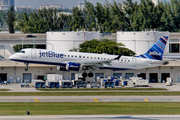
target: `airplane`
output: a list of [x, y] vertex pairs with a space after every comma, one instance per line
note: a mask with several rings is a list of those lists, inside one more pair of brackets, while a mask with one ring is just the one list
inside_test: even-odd
[[[165, 65], [169, 63], [168, 61], [163, 61], [162, 58], [166, 45], [168, 41], [168, 36], [162, 36], [146, 53], [136, 56], [122, 56], [122, 52], [119, 56], [115, 55], [103, 54], [88, 53], [78, 52], [60, 51], [43, 49], [38, 49], [32, 48], [34, 49], [28, 49], [30, 48], [23, 49], [9, 57], [10, 60], [25, 63], [26, 66], [25, 71], [28, 71], [28, 67], [29, 63], [42, 64], [55, 65], [57, 66], [57, 70], [62, 71], [84, 71], [82, 75], [84, 77], [93, 77], [94, 75], [92, 72], [93, 70], [108, 69], [116, 71], [117, 70], [121, 70], [119, 71], [126, 70], [131, 70], [147, 68], [154, 67], [162, 65]], [[90, 71], [87, 75], [86, 70], [90, 70]]]

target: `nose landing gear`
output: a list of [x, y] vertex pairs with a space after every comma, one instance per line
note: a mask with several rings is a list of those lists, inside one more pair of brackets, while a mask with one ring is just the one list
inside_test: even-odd
[[28, 67], [29, 63], [25, 63], [26, 66], [25, 71], [28, 71]]

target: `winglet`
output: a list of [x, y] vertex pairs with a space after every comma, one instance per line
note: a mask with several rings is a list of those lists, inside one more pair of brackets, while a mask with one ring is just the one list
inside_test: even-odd
[[118, 62], [124, 52], [123, 51], [120, 55], [119, 53], [119, 56], [115, 58], [114, 59], [114, 60], [118, 60]]

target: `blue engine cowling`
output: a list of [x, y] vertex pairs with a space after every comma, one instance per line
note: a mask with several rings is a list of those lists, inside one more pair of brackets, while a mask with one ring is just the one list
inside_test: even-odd
[[80, 67], [80, 64], [76, 63], [74, 63], [70, 62], [66, 64], [66, 70], [71, 71], [79, 71]]
[[57, 66], [57, 70], [62, 71], [79, 71], [80, 69], [80, 64], [76, 63], [68, 62], [70, 63], [68, 63], [64, 66]]
[[66, 68], [66, 66], [57, 66], [57, 70], [62, 71], [67, 71]]

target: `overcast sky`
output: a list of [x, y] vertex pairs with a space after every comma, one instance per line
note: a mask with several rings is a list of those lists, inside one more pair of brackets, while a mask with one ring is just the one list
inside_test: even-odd
[[[72, 8], [73, 6], [77, 6], [78, 2], [81, 1], [85, 1], [83, 0], [15, 0], [15, 5], [16, 7], [23, 6], [27, 6], [25, 7], [30, 6], [32, 7], [30, 8], [39, 7], [41, 5], [53, 5], [51, 4], [63, 5], [63, 8], [67, 7], [68, 8]], [[102, 4], [105, 3], [105, 0], [86, 0], [89, 1], [95, 5], [96, 5], [97, 2], [102, 3]], [[116, 2], [120, 2], [120, 3], [124, 0], [115, 0]], [[114, 1], [112, 0], [106, 0], [111, 3]], [[136, 0], [139, 1], [141, 0]]]

